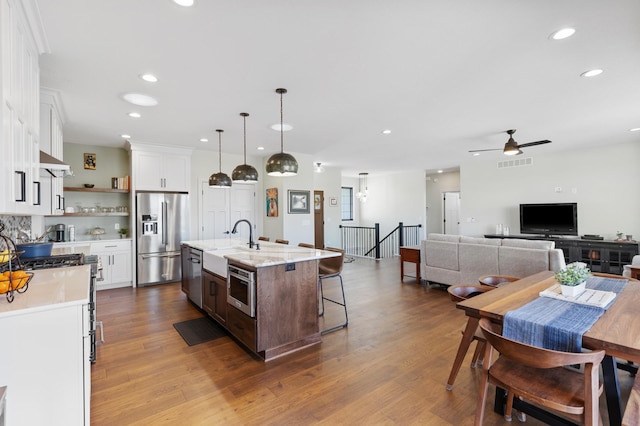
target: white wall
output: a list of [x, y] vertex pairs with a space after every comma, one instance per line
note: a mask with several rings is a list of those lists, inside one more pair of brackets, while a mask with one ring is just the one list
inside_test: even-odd
[[[368, 189], [369, 193], [366, 203], [353, 202], [360, 204], [360, 213], [359, 218], [360, 226], [373, 226], [376, 222], [380, 224], [381, 237], [385, 235], [397, 227], [400, 221], [407, 225], [414, 225], [421, 224], [423, 232], [426, 225], [425, 216], [426, 195], [425, 186], [425, 173], [421, 171], [412, 171], [410, 172], [368, 176]], [[353, 191], [357, 193], [357, 184]]]
[[640, 237], [640, 168], [636, 163], [640, 156], [640, 143], [631, 143], [605, 146], [598, 148], [585, 148], [564, 153], [536, 155], [535, 148], [527, 151], [523, 156], [533, 158], [533, 165], [527, 166], [498, 169], [497, 162], [505, 157], [483, 159], [479, 157], [461, 166], [461, 234], [475, 236], [495, 232], [495, 225], [501, 223], [509, 226], [513, 235], [519, 233], [519, 203], [578, 202], [578, 234], [598, 234], [608, 239], [614, 239], [617, 231], [633, 235], [636, 240]]
[[[324, 237], [325, 247], [340, 247], [341, 243], [340, 227], [341, 221], [341, 190], [342, 182], [340, 169], [328, 167], [325, 166], [325, 171], [322, 173], [314, 173], [314, 190], [321, 190], [324, 194], [324, 219], [325, 223], [324, 228]], [[333, 206], [330, 203], [330, 198], [335, 198], [338, 204]]]

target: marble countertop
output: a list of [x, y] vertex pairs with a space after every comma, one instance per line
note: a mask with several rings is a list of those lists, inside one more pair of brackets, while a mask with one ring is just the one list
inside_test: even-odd
[[29, 283], [27, 291], [23, 293], [15, 293], [13, 303], [7, 302], [5, 294], [0, 294], [0, 318], [38, 311], [42, 311], [80, 304], [87, 304], [89, 300], [90, 264], [70, 267], [36, 270], [32, 279]]
[[[250, 249], [246, 242], [240, 240], [226, 239], [215, 239], [211, 240], [182, 241], [182, 244], [201, 250], [207, 255], [222, 258], [257, 268], [270, 266], [287, 263], [292, 263], [339, 256], [341, 254], [337, 252], [268, 242], [260, 241], [260, 250]], [[205, 270], [207, 265], [207, 256], [205, 256], [204, 262]]]

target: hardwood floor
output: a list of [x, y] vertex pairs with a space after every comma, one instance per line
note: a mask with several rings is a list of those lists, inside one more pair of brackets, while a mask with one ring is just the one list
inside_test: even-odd
[[[181, 293], [179, 283], [136, 289], [127, 288], [98, 291], [98, 319], [104, 322], [106, 343], [98, 347], [98, 358], [92, 369], [91, 425], [148, 425], [163, 424], [186, 425], [250, 425], [267, 424], [288, 425], [329, 424], [472, 425], [474, 420], [475, 398], [480, 371], [469, 368], [472, 350], [468, 354], [451, 393], [444, 389], [465, 321], [464, 314], [453, 305], [443, 288], [416, 284], [410, 277], [400, 282], [398, 258], [378, 262], [360, 259], [345, 264], [343, 273], [349, 316], [349, 327], [323, 336], [322, 344], [265, 363], [254, 358], [228, 336], [189, 348], [171, 324], [203, 315]], [[326, 321], [341, 322], [341, 308], [327, 305]], [[510, 425], [489, 409], [486, 416], [485, 425]], [[626, 373], [620, 372], [622, 392], [627, 394], [632, 382]], [[531, 417], [527, 425], [542, 424]]]

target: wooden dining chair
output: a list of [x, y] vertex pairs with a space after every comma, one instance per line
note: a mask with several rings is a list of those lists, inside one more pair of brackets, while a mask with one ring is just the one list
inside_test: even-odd
[[270, 240], [270, 238], [268, 237], [261, 236], [257, 239], [260, 241], [265, 241], [269, 242]]
[[[603, 388], [599, 381], [599, 366], [605, 355], [605, 350], [580, 353], [554, 351], [524, 344], [504, 337], [499, 334], [499, 326], [490, 322], [488, 318], [481, 318], [479, 326], [488, 343], [485, 352], [485, 359], [476, 409], [475, 425], [482, 425], [487, 398], [489, 383], [508, 391], [504, 419], [510, 421], [515, 396], [568, 420], [589, 426], [601, 423], [598, 400]], [[494, 348], [500, 355], [495, 362], [491, 362]], [[584, 366], [583, 371], [565, 366]]]
[[[494, 287], [472, 284], [456, 284], [448, 287], [447, 290], [452, 301], [456, 303], [494, 289]], [[450, 373], [446, 388], [448, 390], [452, 390], [456, 378], [468, 349], [469, 346], [465, 347], [464, 334]], [[471, 368], [475, 368], [476, 365], [482, 365], [486, 341], [481, 333], [476, 327], [472, 340], [477, 342], [471, 362]], [[475, 321], [471, 319], [468, 321]]]
[[276, 239], [275, 242], [281, 244], [287, 244], [288, 246], [289, 242], [288, 240], [280, 239]]
[[479, 278], [479, 282], [480, 284], [494, 287], [498, 287], [500, 284], [505, 283], [513, 282], [522, 279], [517, 277], [502, 275], [484, 275]]

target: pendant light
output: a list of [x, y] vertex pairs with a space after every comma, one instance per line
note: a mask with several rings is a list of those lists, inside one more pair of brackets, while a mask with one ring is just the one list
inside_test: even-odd
[[357, 194], [356, 192], [356, 198], [358, 198], [361, 202], [365, 203], [367, 201], [368, 193], [368, 182], [367, 184], [368, 177], [368, 173], [364, 172], [363, 173], [359, 173], [359, 190]]
[[218, 187], [231, 187], [232, 183], [231, 179], [226, 174], [222, 173], [221, 166], [221, 135], [224, 130], [218, 129], [215, 131], [218, 132], [219, 138], [219, 173], [212, 174], [209, 179], [209, 186]]
[[273, 155], [268, 160], [266, 166], [266, 171], [269, 176], [293, 176], [297, 175], [298, 169], [298, 164], [295, 158], [290, 154], [283, 152], [283, 106], [282, 95], [288, 92], [283, 88], [276, 89], [276, 93], [280, 94], [280, 108], [281, 118], [280, 122], [281, 144], [281, 152]]
[[233, 182], [257, 183], [258, 179], [258, 172], [253, 166], [246, 164], [246, 117], [250, 115], [244, 112], [239, 115], [243, 117], [244, 123], [244, 163], [238, 166], [233, 170], [232, 174], [232, 178]]

